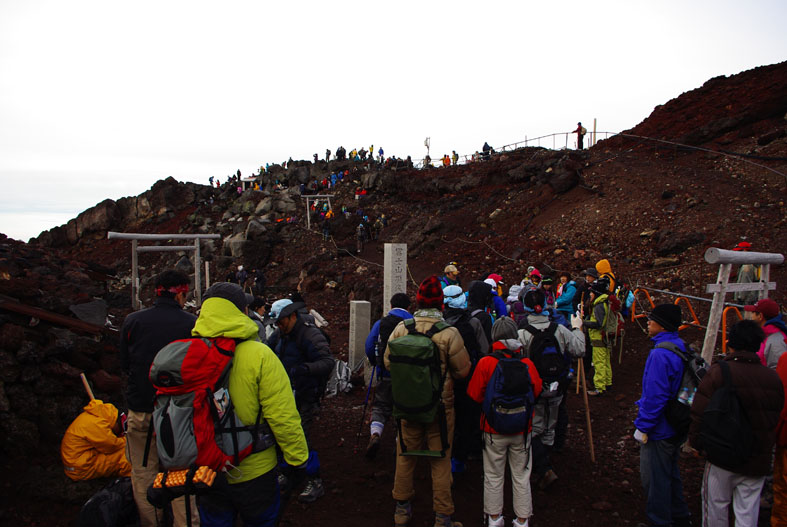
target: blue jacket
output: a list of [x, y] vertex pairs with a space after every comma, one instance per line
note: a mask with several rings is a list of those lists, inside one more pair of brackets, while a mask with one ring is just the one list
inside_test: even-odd
[[494, 306], [495, 315], [495, 319], [501, 318], [507, 316], [508, 312], [505, 302], [498, 294], [496, 290], [492, 289], [492, 298]]
[[[377, 345], [380, 333], [380, 320], [376, 321], [367, 337], [365, 344], [365, 353], [371, 364], [375, 365], [377, 361], [376, 353]], [[388, 315], [394, 315], [404, 320], [413, 318], [412, 314], [404, 309], [398, 308], [394, 308], [389, 311]], [[383, 377], [390, 377], [390, 373], [383, 367], [378, 367], [377, 370], [378, 374], [378, 378]]]
[[[677, 355], [668, 349], [653, 348], [647, 358], [642, 381], [642, 395], [637, 404], [639, 408], [634, 424], [640, 431], [648, 434], [650, 440], [660, 440], [672, 438], [675, 434], [675, 430], [668, 424], [665, 415], [665, 408], [668, 401], [677, 395], [683, 373], [683, 362]], [[650, 339], [656, 344], [671, 342], [678, 346], [681, 350], [686, 351], [686, 345], [676, 332], [661, 332]]]
[[560, 311], [566, 313], [570, 316], [573, 312], [573, 305], [572, 303], [577, 290], [575, 281], [571, 280], [566, 283], [563, 287], [561, 296], [557, 298], [555, 308]]

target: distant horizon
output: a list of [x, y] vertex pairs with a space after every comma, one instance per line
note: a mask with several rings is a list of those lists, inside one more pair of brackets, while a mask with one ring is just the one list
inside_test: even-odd
[[787, 38], [780, 23], [787, 18], [787, 3], [765, 0], [743, 5], [732, 0], [685, 2], [666, 0], [655, 6], [614, 0], [596, 6], [573, 0], [558, 5], [505, 2], [485, 11], [470, 3], [403, 1], [393, 6], [339, 0], [331, 5], [267, 4], [244, 0], [218, 7], [211, 2], [174, 0], [165, 4], [143, 0], [132, 7], [92, 0], [64, 4], [53, 0], [0, 3], [0, 180], [5, 184], [0, 200], [0, 233], [25, 241], [66, 222], [103, 200], [139, 195], [164, 177], [206, 184], [210, 176], [223, 178], [239, 169], [248, 176], [262, 164], [324, 156], [325, 149], [383, 147], [387, 156], [422, 158], [428, 136], [434, 160], [454, 150], [461, 155], [474, 153], [486, 141], [495, 147], [536, 136], [573, 130], [579, 120], [590, 130], [595, 117], [600, 131], [620, 132], [636, 126], [662, 104], [715, 78], [785, 61]]

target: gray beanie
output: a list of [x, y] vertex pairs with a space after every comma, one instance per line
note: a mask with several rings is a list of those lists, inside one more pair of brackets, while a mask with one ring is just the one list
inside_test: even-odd
[[493, 341], [496, 341], [510, 339], [518, 339], [517, 326], [515, 322], [510, 317], [502, 317], [497, 320], [492, 327], [491, 336]]

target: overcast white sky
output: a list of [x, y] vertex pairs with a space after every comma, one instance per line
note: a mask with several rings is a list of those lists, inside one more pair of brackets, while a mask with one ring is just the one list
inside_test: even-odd
[[23, 240], [64, 222], [104, 199], [139, 194], [163, 177], [206, 183], [210, 176], [225, 177], [238, 169], [249, 175], [263, 163], [324, 156], [325, 148], [383, 146], [387, 155], [423, 157], [425, 137], [430, 136], [433, 158], [454, 150], [469, 155], [487, 140], [493, 147], [574, 128], [579, 119], [590, 129], [594, 117], [601, 131], [623, 131], [647, 117], [655, 106], [703, 84], [709, 78], [787, 60], [787, 1], [770, 1], [495, 1], [299, 2], [108, 1], [0, 0], [0, 232]]

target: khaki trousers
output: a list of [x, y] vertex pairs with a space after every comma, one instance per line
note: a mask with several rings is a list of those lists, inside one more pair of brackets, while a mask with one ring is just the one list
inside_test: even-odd
[[529, 518], [533, 513], [531, 488], [530, 484], [532, 451], [530, 447], [529, 437], [523, 434], [513, 435], [490, 434], [485, 432], [483, 436], [484, 443], [483, 454], [484, 478], [484, 512], [488, 515], [497, 515], [503, 513], [504, 504], [505, 468], [507, 462], [509, 466], [512, 482], [513, 510], [518, 518]]
[[[443, 458], [428, 458], [431, 466], [431, 471], [434, 512], [449, 515], [454, 514], [454, 505], [451, 492], [452, 479], [451, 468], [451, 451], [450, 446]], [[428, 449], [438, 451], [442, 449], [439, 420], [427, 425], [412, 423], [402, 420], [401, 427], [402, 439], [408, 451], [424, 449], [424, 443]], [[400, 443], [397, 437], [397, 449], [396, 470], [392, 497], [398, 501], [408, 501], [412, 499], [415, 493], [413, 481], [415, 467], [419, 457], [412, 456], [402, 456]], [[446, 408], [447, 432], [448, 441], [453, 440], [455, 416], [453, 408]]]
[[[148, 431], [151, 419], [151, 414], [129, 410], [127, 422], [128, 428], [126, 438], [126, 457], [131, 466], [131, 478], [134, 497], [140, 517], [140, 527], [156, 527], [163, 524], [162, 511], [155, 508], [147, 500], [147, 489], [153, 482], [159, 471], [158, 457], [155, 436], [152, 437], [148, 458], [147, 467], [142, 466]], [[184, 497], [172, 501], [174, 520], [175, 527], [187, 527]], [[199, 514], [196, 504], [196, 499], [191, 496], [192, 527], [199, 527]]]

